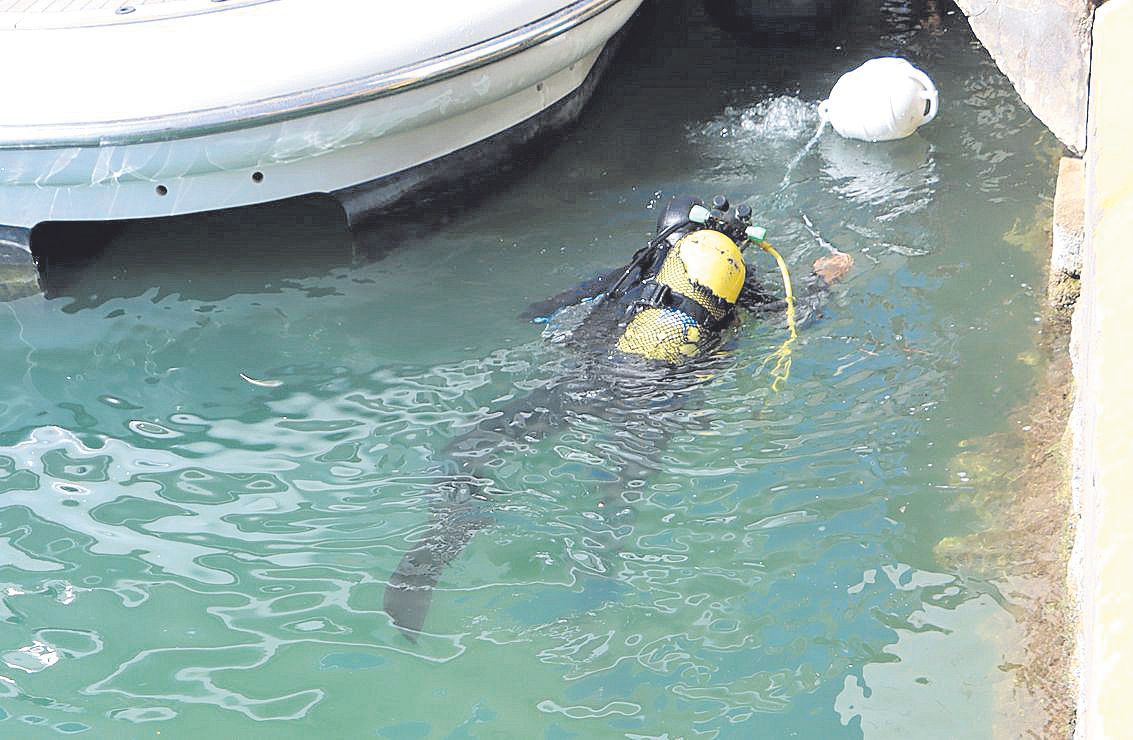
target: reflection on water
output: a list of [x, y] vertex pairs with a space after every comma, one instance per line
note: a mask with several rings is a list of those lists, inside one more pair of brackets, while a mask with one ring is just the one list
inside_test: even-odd
[[892, 220], [928, 207], [939, 181], [930, 146], [918, 133], [902, 140], [872, 144], [828, 136], [821, 142], [819, 152], [823, 160], [822, 171], [831, 182], [831, 191], [837, 195], [863, 204], [886, 209], [879, 219]]
[[[951, 467], [961, 440], [1001, 429], [1034, 372], [1016, 358], [1032, 346], [1038, 264], [1012, 242], [1049, 190], [1051, 142], [956, 17], [892, 1], [843, 38], [811, 48], [758, 48], [720, 31], [692, 4], [676, 26], [664, 6], [646, 11], [581, 124], [517, 178], [464, 208], [430, 205], [380, 221], [355, 247], [334, 206], [314, 202], [129, 227], [87, 264], [49, 263], [51, 296], [0, 305], [0, 556], [0, 726], [108, 736], [430, 736], [991, 737], [1009, 687], [1014, 623], [996, 586], [950, 570], [934, 558], [935, 543], [973, 529], [963, 505], [981, 485], [977, 474]], [[799, 276], [831, 245], [856, 255], [855, 269], [799, 340], [790, 382], [774, 393], [762, 361], [782, 341], [782, 322], [747, 316], [720, 354], [686, 385], [627, 376], [612, 384], [584, 383], [578, 357], [517, 316], [525, 307], [625, 261], [651, 232], [657, 205], [675, 192], [725, 193], [752, 206]], [[941, 91], [942, 115], [911, 140], [871, 146], [822, 135], [781, 180], [818, 125], [814, 105], [843, 71], [876, 54], [897, 52], [932, 73]], [[430, 534], [455, 481], [478, 494], [465, 544], [439, 581], [422, 637], [409, 642], [382, 609], [386, 585], [404, 553]], [[464, 436], [502, 420], [531, 425], [529, 434]], [[774, 265], [754, 254], [748, 261], [775, 287]]]

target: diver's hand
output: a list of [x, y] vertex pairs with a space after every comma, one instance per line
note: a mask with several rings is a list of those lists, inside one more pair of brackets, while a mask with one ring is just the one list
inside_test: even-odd
[[834, 253], [816, 260], [813, 267], [814, 274], [819, 275], [827, 284], [832, 284], [846, 275], [853, 265], [853, 259], [851, 255], [836, 250]]

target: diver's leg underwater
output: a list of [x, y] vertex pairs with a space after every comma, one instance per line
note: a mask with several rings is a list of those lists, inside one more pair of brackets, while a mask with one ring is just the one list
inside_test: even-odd
[[[642, 481], [658, 469], [671, 429], [649, 423], [651, 414], [684, 406], [715, 364], [724, 360], [718, 351], [727, 329], [735, 323], [738, 306], [758, 315], [784, 306], [793, 341], [795, 326], [795, 296], [785, 262], [764, 239], [765, 230], [751, 224], [751, 209], [742, 205], [733, 210], [725, 197], [717, 196], [709, 206], [692, 197], [674, 196], [659, 218], [657, 236], [635, 253], [629, 265], [601, 276], [529, 312], [554, 325], [555, 317], [583, 307], [582, 319], [554, 333], [557, 342], [580, 356], [575, 373], [511, 404], [448, 444], [441, 457], [453, 472], [434, 501], [427, 535], [405, 554], [389, 579], [383, 606], [393, 623], [412, 641], [423, 628], [435, 587], [444, 571], [479, 530], [490, 524], [488, 492], [493, 489], [493, 462], [562, 431], [581, 413], [638, 430], [627, 450], [614, 446], [620, 487], [629, 479]], [[852, 265], [852, 258], [840, 252], [817, 260], [799, 295], [813, 308]], [[777, 302], [749, 273], [741, 252], [753, 243], [777, 259], [785, 285], [785, 300]], [[610, 498], [605, 515], [616, 518], [625, 513], [627, 501]]]

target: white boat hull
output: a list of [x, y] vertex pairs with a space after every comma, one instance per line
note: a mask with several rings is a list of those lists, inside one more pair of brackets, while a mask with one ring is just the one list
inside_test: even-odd
[[[261, 124], [236, 117], [221, 130], [182, 137], [176, 128], [150, 125], [154, 116], [108, 120], [101, 135], [97, 123], [58, 126], [0, 121], [0, 224], [28, 228], [49, 220], [109, 220], [167, 216], [260, 203], [313, 193], [334, 193], [403, 172], [462, 149], [518, 125], [568, 97], [582, 85], [607, 42], [627, 21], [642, 0], [606, 2], [600, 12], [531, 46], [451, 76], [422, 77], [385, 94], [344, 105], [322, 104], [295, 116], [285, 110]], [[192, 123], [224, 111], [213, 107], [196, 119], [182, 114], [169, 118], [195, 133]], [[265, 3], [241, 10], [255, 13]]]

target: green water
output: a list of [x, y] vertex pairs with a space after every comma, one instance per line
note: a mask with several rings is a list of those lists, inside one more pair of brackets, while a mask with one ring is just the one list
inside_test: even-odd
[[[461, 206], [385, 221], [366, 235], [373, 260], [353, 248], [334, 208], [316, 202], [131, 227], [87, 261], [46, 265], [50, 294], [0, 306], [0, 735], [14, 738], [76, 733], [99, 737], [789, 737], [991, 737], [1009, 709], [1020, 630], [996, 585], [950, 571], [933, 557], [939, 539], [972, 533], [978, 476], [952, 463], [963, 440], [1009, 429], [1008, 414], [1027, 396], [1035, 371], [1019, 357], [1034, 349], [1040, 260], [1019, 245], [1052, 190], [1053, 144], [955, 14], [929, 30], [901, 3], [890, 2], [845, 40], [772, 51], [723, 33], [697, 9], [649, 6], [578, 126], [547, 152]], [[420, 640], [410, 643], [381, 610], [386, 580], [412, 541], [426, 535], [449, 440], [509, 403], [560, 382], [572, 363], [516, 315], [527, 305], [624, 261], [651, 231], [657, 203], [679, 191], [749, 202], [798, 275], [831, 244], [855, 256], [857, 265], [798, 343], [790, 381], [775, 394], [762, 361], [783, 339], [782, 323], [746, 320], [708, 381], [681, 405], [575, 400], [558, 432], [542, 442], [498, 452], [484, 510], [490, 518], [443, 576]], [[942, 102], [940, 118], [907, 142], [861, 146], [826, 135], [779, 189], [786, 165], [814, 132], [814, 106], [842, 72], [881, 52], [910, 57], [937, 80]], [[749, 261], [775, 285], [774, 265], [752, 255]]]

